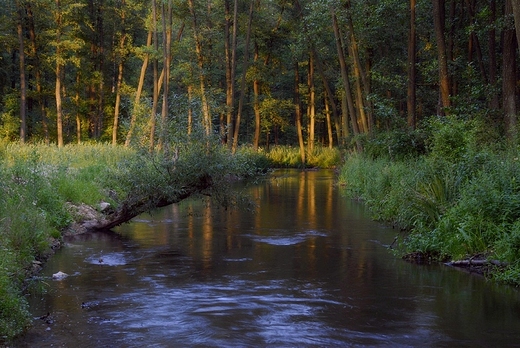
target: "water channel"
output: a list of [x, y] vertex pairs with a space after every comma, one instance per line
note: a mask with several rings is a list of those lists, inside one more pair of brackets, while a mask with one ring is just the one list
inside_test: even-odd
[[[420, 266], [408, 263], [393, 255], [387, 248], [398, 232], [389, 227], [370, 220], [362, 205], [345, 197], [335, 185], [333, 171], [278, 171], [261, 183], [238, 188], [244, 191], [254, 204], [226, 210], [204, 199], [195, 199], [164, 208], [150, 215], [143, 215], [111, 232], [82, 235], [66, 240], [67, 244], [45, 265], [40, 286], [28, 296], [35, 326], [14, 346], [27, 347], [339, 347], [385, 346], [390, 347], [491, 347], [520, 346], [520, 296], [518, 291], [445, 266]], [[70, 275], [60, 281], [51, 277], [60, 271]]]

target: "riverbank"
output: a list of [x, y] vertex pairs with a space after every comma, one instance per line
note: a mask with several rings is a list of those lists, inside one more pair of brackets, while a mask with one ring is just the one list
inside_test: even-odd
[[235, 199], [228, 189], [229, 177], [252, 177], [262, 172], [261, 160], [247, 153], [238, 153], [232, 156], [216, 142], [201, 141], [183, 145], [176, 150], [175, 156], [166, 152], [157, 153], [103, 144], [69, 145], [59, 150], [56, 146], [0, 143], [0, 246], [3, 255], [0, 262], [0, 341], [7, 341], [23, 332], [32, 323], [22, 289], [28, 285], [28, 276], [40, 269], [53, 250], [60, 247], [59, 242], [63, 233], [80, 233], [88, 229], [108, 228], [124, 222], [141, 212], [178, 201], [196, 194], [211, 195], [222, 204], [232, 204]]
[[[449, 120], [440, 124], [429, 140], [427, 151], [420, 155], [397, 156], [397, 151], [391, 156], [377, 155], [366, 153], [349, 157], [340, 172], [339, 181], [346, 189], [348, 195], [362, 200], [369, 207], [374, 219], [388, 222], [399, 230], [398, 245], [396, 253], [414, 261], [449, 262], [453, 265], [458, 265], [480, 269], [487, 277], [516, 286], [520, 284], [520, 154], [517, 149], [486, 146], [479, 142], [482, 138], [462, 129], [469, 126], [462, 122]], [[469, 261], [477, 259], [481, 260], [478, 268]]]

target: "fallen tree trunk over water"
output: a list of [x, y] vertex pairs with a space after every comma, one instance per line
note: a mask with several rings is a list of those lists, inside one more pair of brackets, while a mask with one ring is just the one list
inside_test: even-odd
[[120, 225], [143, 213], [148, 212], [154, 209], [164, 207], [181, 201], [197, 194], [202, 194], [209, 195], [208, 191], [213, 185], [213, 181], [210, 175], [203, 175], [194, 182], [177, 190], [173, 193], [167, 193], [158, 191], [147, 195], [143, 197], [129, 197], [118, 207], [114, 209], [107, 209], [101, 212], [91, 207], [85, 206], [75, 207], [77, 217], [79, 217], [77, 222], [73, 224], [67, 229], [66, 234], [77, 234], [92, 231], [97, 231], [110, 229]]

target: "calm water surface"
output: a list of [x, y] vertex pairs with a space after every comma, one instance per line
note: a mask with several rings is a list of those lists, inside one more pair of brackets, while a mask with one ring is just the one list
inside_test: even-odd
[[[254, 200], [254, 205], [225, 210], [201, 199], [167, 207], [151, 215], [144, 215], [112, 232], [82, 235], [74, 238], [46, 264], [39, 290], [29, 296], [35, 327], [14, 346], [25, 347], [302, 347], [370, 346], [405, 347], [475, 347], [520, 346], [520, 295], [516, 289], [496, 285], [481, 278], [442, 266], [418, 266], [407, 263], [393, 256], [385, 246], [392, 242], [397, 232], [370, 220], [362, 206], [342, 196], [330, 171], [307, 172], [279, 171], [262, 183], [241, 189]], [[51, 275], [59, 271], [69, 274], [64, 280], [53, 280]]]

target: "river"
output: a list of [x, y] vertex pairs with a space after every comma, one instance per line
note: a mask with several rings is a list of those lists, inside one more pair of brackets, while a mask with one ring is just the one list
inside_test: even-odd
[[[408, 263], [393, 255], [387, 247], [399, 232], [389, 227], [371, 220], [361, 204], [348, 199], [335, 184], [333, 171], [303, 171], [276, 171], [257, 185], [236, 185], [250, 201], [240, 201], [239, 207], [226, 210], [203, 198], [193, 199], [158, 210], [151, 215], [143, 215], [109, 232], [81, 235], [66, 240], [66, 245], [49, 260], [28, 297], [35, 325], [23, 338], [15, 342], [16, 347], [338, 347], [380, 346], [385, 347], [493, 347], [520, 346], [520, 296], [517, 289], [497, 284], [449, 267], [438, 265], [421, 266]], [[51, 276], [62, 271], [69, 276], [59, 280]]]

